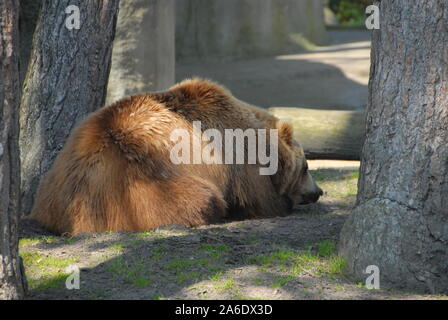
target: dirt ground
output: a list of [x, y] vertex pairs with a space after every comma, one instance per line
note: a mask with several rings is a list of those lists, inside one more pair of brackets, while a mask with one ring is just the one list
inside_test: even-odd
[[[83, 234], [72, 238], [53, 236], [29, 221], [23, 221], [21, 230], [20, 253], [24, 261], [30, 289], [29, 299], [282, 299], [447, 299], [443, 296], [423, 295], [384, 289], [380, 290], [367, 290], [361, 279], [352, 279], [345, 273], [345, 261], [335, 253], [339, 232], [355, 200], [359, 163], [339, 161], [309, 161], [313, 176], [326, 193], [318, 203], [304, 206], [287, 217], [260, 220], [236, 221], [190, 229], [180, 226], [169, 226], [141, 233], [113, 232], [98, 234]], [[73, 265], [80, 269], [80, 289], [66, 290], [65, 282]]]
[[215, 80], [229, 88], [235, 96], [245, 101], [264, 108], [277, 107], [303, 107], [319, 109], [350, 110], [360, 110], [365, 108], [367, 101], [370, 64], [370, 31], [353, 30], [351, 31], [332, 31], [328, 33], [331, 43], [327, 46], [310, 48], [307, 52], [246, 60], [213, 62], [204, 62], [193, 64], [176, 65], [176, 80], [180, 81], [186, 78], [197, 76]]

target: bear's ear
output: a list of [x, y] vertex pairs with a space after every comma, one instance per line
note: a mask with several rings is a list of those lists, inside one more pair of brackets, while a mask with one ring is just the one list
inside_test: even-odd
[[281, 120], [277, 122], [277, 128], [279, 132], [279, 138], [285, 142], [288, 146], [292, 146], [293, 134], [293, 128], [290, 122], [284, 121], [285, 120]]

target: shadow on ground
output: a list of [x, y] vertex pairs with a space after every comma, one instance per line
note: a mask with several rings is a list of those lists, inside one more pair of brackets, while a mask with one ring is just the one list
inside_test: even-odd
[[367, 88], [370, 64], [370, 33], [363, 31], [330, 31], [330, 37], [333, 43], [329, 46], [316, 48], [315, 50], [302, 53], [228, 62], [211, 62], [203, 61], [193, 64], [178, 64], [176, 68], [176, 80], [180, 81], [187, 77], [199, 76], [217, 81], [228, 87], [238, 98], [264, 108], [275, 107], [306, 107], [318, 109], [353, 110], [360, 110], [365, 108], [367, 97]]
[[[319, 203], [305, 206], [286, 217], [230, 222], [196, 228], [169, 226], [141, 233], [113, 232], [98, 234], [83, 234], [72, 238], [54, 237], [26, 219], [22, 224], [20, 249], [31, 288], [29, 299], [286, 299], [339, 299], [434, 298], [384, 290], [376, 291], [367, 290], [363, 285], [345, 274], [345, 263], [335, 252], [339, 232], [354, 202], [352, 186], [357, 183], [357, 169], [322, 169], [313, 171], [317, 181], [327, 191]], [[65, 268], [73, 264], [80, 268], [80, 290], [68, 290], [64, 287], [69, 274]]]

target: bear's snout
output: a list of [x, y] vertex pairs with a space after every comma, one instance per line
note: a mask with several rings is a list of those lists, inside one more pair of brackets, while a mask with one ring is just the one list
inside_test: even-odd
[[319, 199], [323, 194], [323, 190], [318, 187], [316, 192], [304, 194], [302, 197], [302, 202], [299, 204], [303, 205], [317, 202]]

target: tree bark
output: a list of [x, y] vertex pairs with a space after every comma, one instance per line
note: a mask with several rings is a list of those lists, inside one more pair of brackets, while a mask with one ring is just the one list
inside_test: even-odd
[[431, 292], [448, 292], [448, 106], [448, 3], [444, 0], [418, 1], [396, 0], [392, 1], [375, 1], [381, 12], [381, 29], [373, 32], [372, 63], [368, 102], [366, 140], [363, 148], [357, 205], [343, 228], [340, 243], [340, 252], [347, 260], [350, 271], [360, 277], [367, 277], [363, 272], [369, 264], [379, 266], [381, 283], [398, 287]]
[[20, 17], [19, 21], [20, 41], [20, 75], [21, 85], [23, 83], [31, 53], [33, 36], [35, 29], [42, 2], [42, 0], [20, 0]]
[[[111, 55], [119, 4], [119, 0], [62, 0], [58, 1], [44, 0], [34, 36], [32, 56], [29, 63], [20, 110], [20, 145], [22, 166], [21, 195], [24, 214], [29, 213], [40, 178], [50, 167], [55, 157], [63, 146], [74, 125], [91, 112], [104, 105], [111, 62]], [[66, 20], [70, 15], [64, 12], [69, 5], [76, 5], [80, 12], [80, 30], [66, 28]]]
[[0, 5], [0, 300], [9, 299], [20, 299], [24, 297], [26, 289], [23, 272], [18, 254], [18, 231], [20, 172], [18, 141], [18, 110], [20, 98], [19, 75], [19, 45], [18, 22], [19, 7], [18, 0], [1, 0]]

